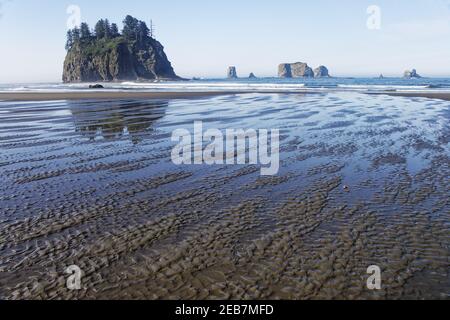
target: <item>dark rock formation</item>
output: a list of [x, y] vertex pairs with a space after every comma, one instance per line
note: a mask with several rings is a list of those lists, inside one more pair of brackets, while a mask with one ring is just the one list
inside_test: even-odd
[[94, 84], [96, 85], [89, 85], [89, 89], [104, 89], [104, 86], [99, 84]]
[[253, 74], [255, 73], [250, 73], [249, 78], [250, 79], [256, 79], [257, 77]]
[[89, 43], [75, 43], [68, 51], [64, 63], [63, 78], [63, 82], [89, 82], [110, 81], [133, 80], [181, 80], [175, 73], [165, 53], [162, 45], [157, 41], [150, 37], [142, 41], [130, 41], [121, 36], [116, 38], [107, 40], [105, 39], [95, 40]]
[[314, 77], [314, 72], [306, 63], [298, 62], [297, 63], [287, 64], [283, 64], [279, 65], [278, 72], [279, 77], [285, 78], [289, 78], [310, 77]]
[[326, 77], [330, 77], [328, 69], [324, 66], [320, 66], [314, 70], [314, 77], [319, 78]]
[[227, 78], [230, 79], [236, 79], [238, 78], [237, 74], [236, 67], [232, 66], [228, 68]]
[[412, 71], [407, 70], [404, 74], [404, 78], [421, 78], [421, 76], [417, 73], [416, 69], [412, 69]]

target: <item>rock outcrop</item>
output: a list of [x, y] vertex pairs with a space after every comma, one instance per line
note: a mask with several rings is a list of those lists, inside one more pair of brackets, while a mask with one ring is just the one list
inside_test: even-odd
[[250, 79], [256, 79], [257, 77], [253, 74], [255, 73], [250, 73], [249, 78]]
[[278, 76], [281, 78], [292, 78], [291, 64], [280, 64], [278, 68]]
[[236, 67], [232, 66], [228, 68], [227, 78], [230, 79], [236, 79], [238, 78], [237, 73]]
[[328, 69], [324, 66], [320, 66], [314, 70], [314, 77], [317, 78], [330, 77]]
[[314, 72], [306, 63], [298, 62], [296, 63], [288, 63], [280, 64], [278, 68], [278, 76], [282, 78], [294, 78], [307, 77], [309, 78], [314, 77]]
[[416, 69], [412, 69], [412, 71], [407, 70], [404, 74], [404, 78], [421, 78], [421, 76], [417, 73]]
[[97, 84], [93, 85], [89, 85], [89, 89], [104, 89], [104, 86], [100, 84]]
[[143, 39], [133, 40], [126, 39], [124, 36], [119, 35], [111, 39], [97, 39], [93, 37], [87, 41], [79, 41], [72, 44], [68, 50], [64, 63], [62, 81], [66, 83], [73, 82], [103, 82], [129, 80], [182, 80], [175, 73], [170, 62], [165, 54], [163, 46], [157, 41], [151, 37], [147, 37]]
[[298, 63], [291, 64], [291, 70], [293, 77], [314, 77], [314, 71], [305, 63], [298, 62]]

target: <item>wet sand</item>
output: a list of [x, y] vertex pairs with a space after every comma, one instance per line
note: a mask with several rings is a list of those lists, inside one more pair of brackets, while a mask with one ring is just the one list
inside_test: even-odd
[[[450, 111], [446, 101], [348, 93], [331, 93], [317, 95], [254, 94], [217, 96], [206, 99], [24, 102], [0, 102], [0, 176], [0, 299], [450, 299], [450, 186]], [[261, 177], [259, 166], [174, 166], [170, 159], [172, 130], [182, 128], [191, 129], [194, 120], [203, 120], [205, 128], [280, 128], [280, 173], [273, 177]], [[67, 290], [65, 268], [78, 265], [83, 270], [82, 291]], [[382, 291], [367, 290], [367, 267], [378, 264], [382, 271]]]
[[[310, 91], [306, 92], [289, 92], [273, 90], [269, 91], [248, 91], [242, 90], [240, 91], [199, 91], [195, 92], [189, 91], [181, 92], [135, 92], [137, 91], [123, 92], [112, 91], [92, 92], [87, 91], [85, 92], [34, 92], [12, 93], [0, 93], [0, 100], [9, 101], [44, 101], [67, 100], [92, 99], [99, 99], [103, 100], [114, 99], [183, 99], [207, 97], [235, 94], [255, 93], [264, 94], [293, 94], [297, 95], [310, 94], [317, 94], [321, 92]], [[418, 97], [450, 101], [450, 93], [445, 93], [439, 92], [435, 93], [411, 92], [391, 92], [387, 91], [385, 92], [367, 93], [373, 95], [385, 95], [405, 97]]]
[[441, 100], [450, 101], [450, 93], [438, 92], [426, 92], [428, 93], [422, 92], [386, 92], [374, 93], [370, 93], [368, 94], [397, 96], [404, 97], [411, 97], [422, 98], [437, 99]]
[[0, 93], [0, 100], [11, 101], [43, 101], [66, 100], [93, 99], [100, 99], [104, 100], [111, 99], [181, 99], [196, 98], [216, 96], [220, 95], [239, 94], [244, 92], [211, 91], [199, 92], [135, 92], [137, 91], [123, 92], [112, 91], [92, 92], [87, 91], [85, 92], [56, 92], [52, 93], [42, 92], [7, 93]]

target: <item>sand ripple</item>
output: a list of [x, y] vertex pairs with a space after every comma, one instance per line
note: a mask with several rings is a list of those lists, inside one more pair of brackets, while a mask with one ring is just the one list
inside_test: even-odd
[[[0, 299], [97, 299], [101, 298], [154, 299], [370, 299], [401, 298], [448, 299], [450, 295], [450, 189], [449, 108], [445, 102], [419, 99], [332, 93], [308, 96], [278, 95], [236, 95], [184, 101], [100, 101], [9, 104], [1, 101], [0, 156]], [[261, 178], [259, 166], [173, 166], [170, 161], [170, 132], [175, 128], [192, 126], [193, 120], [204, 120], [206, 128], [281, 128], [281, 169], [278, 176]], [[82, 291], [68, 291], [64, 269], [74, 264], [83, 270]], [[367, 267], [375, 264], [382, 268], [382, 291], [371, 291], [366, 288]]]

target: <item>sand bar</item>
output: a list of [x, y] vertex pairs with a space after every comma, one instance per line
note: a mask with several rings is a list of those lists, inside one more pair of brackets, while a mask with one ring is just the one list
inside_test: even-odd
[[[134, 91], [126, 92], [113, 91], [109, 92], [105, 91], [85, 92], [28, 92], [0, 93], [0, 100], [13, 101], [40, 101], [63, 100], [69, 100], [92, 99], [98, 100], [125, 99], [184, 99], [208, 97], [224, 95], [228, 95], [252, 93], [279, 94], [289, 92], [273, 90], [267, 91], [239, 90], [241, 91], [198, 91], [194, 92], [190, 91], [180, 92], [138, 92]], [[315, 92], [294, 92], [302, 94]]]
[[[137, 91], [125, 92], [114, 91], [110, 92], [105, 91], [83, 92], [28, 92], [0, 93], [0, 100], [13, 101], [41, 101], [64, 100], [97, 99], [95, 100], [126, 99], [184, 99], [208, 97], [224, 95], [243, 94], [251, 93], [270, 94], [316, 94], [321, 92], [307, 91], [308, 92], [274, 90], [268, 91], [241, 90], [239, 91], [208, 91], [184, 92], [180, 91], [174, 92], [135, 92]], [[450, 101], [450, 93], [444, 92], [387, 92], [370, 92], [367, 94], [384, 95], [410, 97], [420, 97]]]

